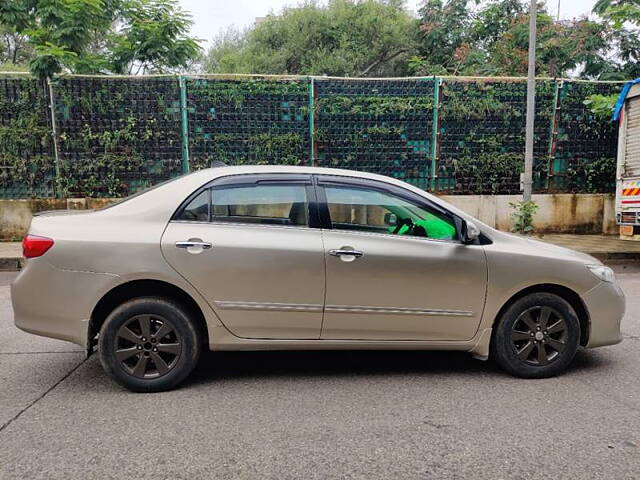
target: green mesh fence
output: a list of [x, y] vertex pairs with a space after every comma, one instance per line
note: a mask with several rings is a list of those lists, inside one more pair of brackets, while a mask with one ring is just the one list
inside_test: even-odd
[[178, 79], [170, 77], [144, 78], [82, 78], [64, 77], [56, 81], [53, 86], [56, 103], [56, 115], [58, 126], [60, 174], [58, 182], [58, 191], [61, 196], [103, 196], [114, 197], [126, 195], [182, 173], [179, 94]]
[[[409, 78], [405, 79], [341, 79], [321, 77], [288, 77], [212, 76], [102, 77], [62, 76], [51, 83], [57, 131], [57, 150], [53, 142], [49, 92], [46, 85], [27, 76], [0, 75], [0, 198], [63, 196], [121, 196], [192, 170], [206, 167], [216, 160], [231, 164], [279, 164], [328, 166], [379, 173], [401, 179], [428, 190], [458, 194], [489, 194], [520, 193], [519, 176], [523, 166], [526, 88], [524, 79]], [[537, 80], [534, 168], [534, 192], [613, 192], [617, 130], [615, 123], [596, 119], [582, 102], [592, 93], [617, 93], [621, 84]]]
[[617, 124], [609, 121], [598, 121], [583, 104], [585, 98], [593, 94], [611, 94], [620, 92], [620, 85], [588, 83], [576, 83], [564, 82], [559, 92], [558, 109], [557, 147], [551, 163], [550, 189], [554, 191], [589, 192], [615, 191], [615, 179], [617, 139]]
[[53, 195], [54, 167], [52, 139], [48, 106], [48, 94], [44, 84], [33, 79], [23, 76], [0, 76], [0, 198], [9, 198], [49, 197]]
[[[459, 81], [447, 79], [442, 84], [440, 124], [440, 156], [438, 164], [438, 174], [437, 189], [454, 193], [472, 192], [481, 194], [516, 193], [520, 191], [520, 173], [523, 168], [523, 154], [525, 146], [526, 82], [504, 81]], [[536, 87], [536, 109], [534, 139], [534, 189], [539, 191], [546, 188], [546, 173], [555, 87], [555, 81], [538, 81]]]
[[432, 178], [432, 151], [434, 95], [435, 79], [417, 80], [350, 81], [346, 80], [315, 80], [314, 134], [316, 142], [315, 156], [318, 165], [322, 166], [352, 169], [383, 174], [407, 181], [423, 188], [430, 188]]
[[309, 135], [308, 118], [308, 80], [265, 80], [248, 78], [243, 80], [190, 79], [186, 80], [190, 165], [195, 169], [206, 167], [216, 160], [229, 164], [280, 164], [297, 165], [308, 164]]

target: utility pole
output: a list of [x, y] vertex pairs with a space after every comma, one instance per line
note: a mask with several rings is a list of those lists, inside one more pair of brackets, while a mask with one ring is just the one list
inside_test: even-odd
[[529, 14], [530, 18], [529, 27], [528, 73], [527, 90], [526, 129], [525, 142], [525, 154], [523, 182], [523, 201], [530, 201], [532, 193], [534, 133], [535, 107], [535, 68], [536, 34], [537, 0], [531, 0]]

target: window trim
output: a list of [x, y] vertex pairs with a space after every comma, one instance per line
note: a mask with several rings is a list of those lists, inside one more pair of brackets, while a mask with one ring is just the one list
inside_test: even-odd
[[360, 230], [334, 229], [331, 221], [325, 187], [347, 187], [373, 190], [403, 199], [422, 207], [435, 211], [448, 218], [453, 222], [456, 230], [456, 238], [451, 240], [414, 236], [410, 236], [410, 238], [441, 242], [461, 244], [461, 235], [462, 219], [458, 216], [428, 199], [401, 187], [377, 180], [327, 175], [313, 175], [318, 197], [320, 204], [319, 212], [323, 229], [358, 234], [390, 236], [398, 239], [406, 237], [387, 233], [359, 231]]
[[[222, 176], [214, 179], [201, 186], [183, 200], [171, 217], [170, 222], [191, 223], [219, 225], [240, 225], [256, 227], [310, 228], [320, 228], [320, 221], [316, 191], [313, 187], [313, 180], [311, 174], [283, 173], [266, 173], [262, 174], [248, 173]], [[212, 207], [211, 202], [212, 190], [218, 188], [230, 188], [246, 186], [258, 186], [261, 185], [304, 186], [307, 199], [307, 225], [278, 225], [237, 222], [224, 222], [212, 221]], [[179, 218], [189, 204], [204, 191], [208, 191], [208, 221], [184, 220]]]

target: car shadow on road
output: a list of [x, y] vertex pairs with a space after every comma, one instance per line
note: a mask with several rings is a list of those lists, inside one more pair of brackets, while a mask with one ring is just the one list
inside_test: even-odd
[[[196, 384], [241, 378], [298, 377], [302, 378], [331, 376], [404, 375], [437, 375], [510, 377], [490, 361], [483, 362], [472, 358], [468, 353], [444, 351], [293, 351], [265, 352], [208, 352], [203, 355], [188, 383]], [[610, 363], [606, 356], [580, 350], [566, 374], [570, 374], [604, 368]]]

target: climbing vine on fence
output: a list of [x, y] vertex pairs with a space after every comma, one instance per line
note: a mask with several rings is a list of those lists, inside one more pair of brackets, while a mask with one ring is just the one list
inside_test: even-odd
[[178, 102], [178, 83], [176, 79], [163, 77], [148, 79], [124, 78], [113, 79], [99, 78], [78, 78], [64, 77], [55, 83], [60, 159], [60, 175], [57, 182], [58, 193], [62, 196], [103, 196], [112, 197], [123, 196], [182, 173], [180, 126], [180, 110]]
[[51, 130], [47, 115], [47, 102], [46, 91], [43, 84], [33, 79], [21, 77], [0, 78], [0, 195], [7, 197], [51, 196], [53, 192], [53, 176], [54, 168], [51, 145]]
[[[210, 166], [215, 160], [231, 164], [274, 164], [331, 166], [379, 173], [405, 180], [423, 188], [448, 193], [518, 193], [523, 162], [526, 82], [512, 79], [417, 78], [378, 80], [321, 78], [195, 77], [84, 77], [64, 76], [53, 80], [57, 146], [54, 150], [49, 94], [46, 85], [29, 77], [0, 76], [0, 197], [67, 196], [122, 196], [186, 172]], [[591, 113], [584, 100], [595, 95], [610, 95], [621, 89], [618, 84], [541, 80], [537, 81], [534, 165], [534, 190], [541, 192], [613, 192], [617, 125]]]
[[215, 161], [231, 164], [285, 164], [294, 165], [307, 164], [309, 136], [308, 117], [308, 80], [269, 80], [255, 79], [233, 80], [191, 79], [186, 82], [189, 130], [190, 165], [194, 169], [206, 167]]
[[319, 79], [315, 83], [315, 94], [314, 109], [316, 149], [313, 159], [321, 166], [348, 168], [383, 174], [408, 181], [424, 188], [429, 188], [432, 176], [432, 128], [434, 104], [434, 79], [374, 80]]

